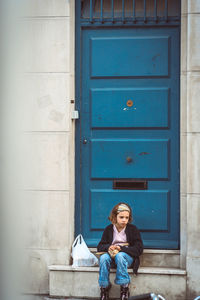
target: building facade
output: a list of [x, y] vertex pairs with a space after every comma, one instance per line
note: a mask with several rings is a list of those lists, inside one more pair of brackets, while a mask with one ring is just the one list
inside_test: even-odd
[[[158, 292], [171, 299], [191, 299], [200, 294], [200, 245], [199, 240], [200, 228], [199, 224], [200, 214], [200, 162], [198, 156], [200, 145], [200, 126], [198, 93], [200, 88], [200, 4], [199, 0], [165, 1], [158, 1], [158, 11], [155, 13], [155, 1], [136, 1], [135, 12], [142, 18], [133, 22], [133, 1], [126, 1], [131, 5], [123, 11], [120, 6], [123, 1], [117, 1], [116, 19], [113, 23], [111, 10], [111, 21], [106, 20], [106, 12], [109, 20], [109, 8], [104, 7], [104, 16], [101, 12], [101, 1], [96, 1], [96, 10], [90, 6], [91, 1], [50, 0], [45, 1], [31, 1], [26, 19], [30, 26], [33, 34], [32, 53], [27, 77], [32, 86], [28, 104], [31, 108], [31, 114], [26, 124], [26, 133], [32, 146], [30, 158], [32, 165], [32, 176], [26, 187], [26, 196], [31, 212], [29, 252], [28, 264], [31, 276], [27, 292], [34, 294], [50, 294], [54, 296], [96, 296], [86, 286], [83, 293], [76, 293], [76, 288], [68, 289], [77, 280], [92, 280], [94, 271], [74, 272], [70, 269], [71, 259], [71, 246], [76, 234], [81, 232], [90, 247], [95, 247], [105, 224], [105, 218], [114, 204], [125, 200], [132, 205], [136, 224], [142, 231], [145, 247], [141, 270], [135, 283], [136, 289], [132, 288], [133, 293], [148, 292], [150, 286], [155, 287], [152, 281], [162, 278]], [[151, 13], [159, 18], [149, 25]], [[165, 4], [168, 3], [167, 23], [162, 23], [166, 15]], [[130, 150], [136, 146], [137, 156]], [[120, 165], [121, 154], [126, 163]], [[124, 102], [118, 107], [115, 101], [120, 102], [122, 98]], [[122, 17], [117, 24], [118, 13]], [[79, 119], [73, 111], [79, 111]], [[171, 290], [167, 294], [165, 285]], [[119, 167], [115, 168], [116, 162], [120, 162]]]

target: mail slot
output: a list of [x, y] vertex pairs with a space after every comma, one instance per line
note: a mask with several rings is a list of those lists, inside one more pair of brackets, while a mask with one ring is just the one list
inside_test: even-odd
[[113, 183], [113, 189], [121, 189], [138, 190], [146, 190], [148, 188], [148, 184], [147, 181], [130, 180], [114, 180]]

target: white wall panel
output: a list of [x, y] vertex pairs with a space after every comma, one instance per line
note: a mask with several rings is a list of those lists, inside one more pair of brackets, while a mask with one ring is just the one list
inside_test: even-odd
[[70, 60], [70, 47], [69, 43], [70, 25], [70, 20], [67, 16], [66, 18], [39, 18], [31, 19], [27, 20], [23, 25], [27, 27], [26, 29], [26, 33], [28, 37], [27, 46], [27, 64], [25, 67], [27, 72], [57, 72], [55, 73], [64, 72], [70, 72], [70, 65], [69, 67]]
[[32, 131], [69, 131], [69, 122], [71, 122], [69, 114], [70, 106], [70, 74], [41, 73], [43, 74], [33, 73], [27, 75], [25, 80], [26, 84], [26, 95], [24, 103], [24, 110], [26, 108], [26, 114], [24, 114], [24, 129]]
[[25, 177], [25, 181], [24, 185], [26, 189], [35, 190], [69, 190], [69, 167], [68, 146], [69, 148], [68, 139], [68, 133], [39, 133], [31, 133], [26, 135], [27, 150], [25, 163], [25, 167], [29, 176]]

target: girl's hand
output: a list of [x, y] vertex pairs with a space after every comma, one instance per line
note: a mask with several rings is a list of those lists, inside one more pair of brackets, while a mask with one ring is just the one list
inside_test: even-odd
[[111, 245], [109, 248], [109, 250], [113, 250], [117, 249], [119, 252], [121, 250], [120, 246], [115, 245]]
[[119, 252], [121, 250], [120, 246], [115, 246], [115, 250], [116, 248]]
[[114, 250], [116, 246], [115, 245], [111, 245], [108, 250]]

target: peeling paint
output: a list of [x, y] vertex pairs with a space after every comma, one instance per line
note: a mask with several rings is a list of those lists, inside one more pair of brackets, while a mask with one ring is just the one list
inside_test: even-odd
[[149, 155], [151, 153], [146, 152], [143, 152], [139, 153], [139, 155]]
[[122, 109], [125, 111], [136, 110], [136, 108], [132, 107], [126, 107]]

